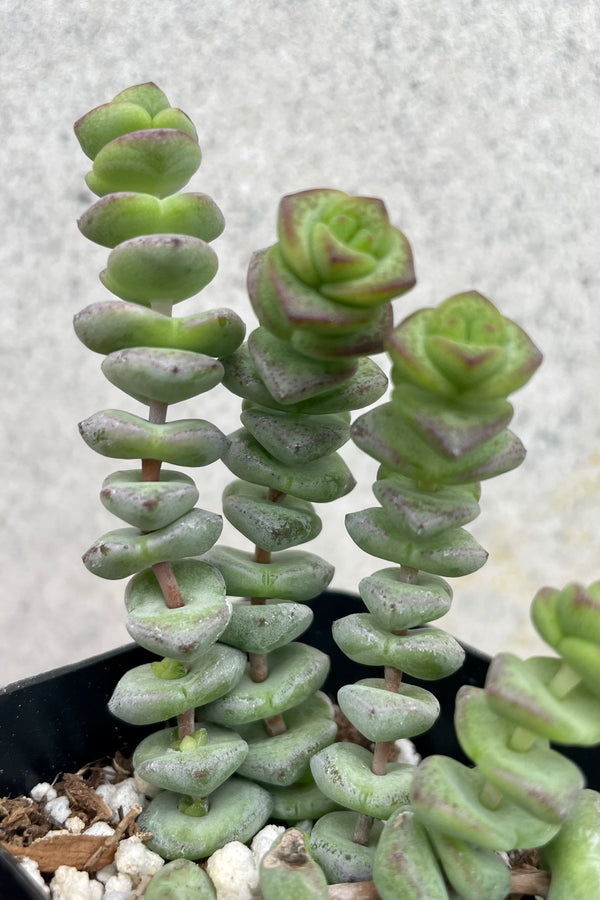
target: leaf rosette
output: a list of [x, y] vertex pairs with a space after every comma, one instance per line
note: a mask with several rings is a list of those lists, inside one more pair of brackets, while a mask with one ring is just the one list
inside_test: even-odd
[[406, 318], [389, 336], [387, 348], [393, 363], [392, 378], [396, 387], [407, 383], [444, 397], [469, 401], [484, 402], [504, 398], [525, 384], [542, 361], [541, 353], [521, 328], [510, 320], [502, 316], [493, 304], [475, 290], [451, 296], [436, 308], [423, 309]]
[[247, 283], [252, 304], [261, 324], [279, 338], [290, 341], [303, 354], [322, 359], [343, 356], [354, 356], [382, 350], [384, 337], [391, 326], [391, 299], [404, 293], [416, 284], [411, 249], [405, 235], [390, 224], [386, 208], [380, 199], [364, 197], [353, 197], [337, 190], [315, 189], [285, 196], [280, 203], [278, 217], [278, 243], [253, 255]]

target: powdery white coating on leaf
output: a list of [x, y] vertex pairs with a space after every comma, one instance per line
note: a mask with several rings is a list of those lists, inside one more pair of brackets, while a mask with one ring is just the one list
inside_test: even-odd
[[253, 894], [258, 890], [258, 867], [252, 852], [247, 846], [238, 841], [231, 841], [215, 852], [207, 861], [207, 871], [215, 887], [217, 894], [217, 900], [252, 900]]

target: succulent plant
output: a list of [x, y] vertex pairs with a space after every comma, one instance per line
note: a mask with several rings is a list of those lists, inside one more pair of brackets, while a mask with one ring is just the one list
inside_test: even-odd
[[374, 878], [382, 898], [431, 898], [447, 900], [446, 880], [460, 897], [502, 900], [510, 891], [510, 873], [495, 851], [537, 847], [551, 874], [550, 900], [568, 897], [577, 900], [598, 896], [600, 889], [600, 864], [597, 853], [600, 795], [584, 789], [584, 778], [578, 767], [549, 744], [573, 744], [589, 746], [600, 742], [600, 581], [587, 588], [573, 584], [561, 591], [543, 588], [534, 599], [530, 610], [537, 630], [560, 656], [521, 660], [512, 653], [499, 653], [491, 662], [484, 689], [464, 685], [457, 694], [455, 728], [462, 748], [475, 765], [473, 769], [445, 756], [429, 756], [416, 769], [407, 806], [393, 813], [384, 827], [375, 857]]
[[94, 163], [86, 184], [101, 197], [82, 217], [78, 225], [87, 238], [112, 249], [100, 280], [118, 299], [90, 305], [75, 317], [75, 332], [87, 347], [106, 356], [101, 367], [108, 380], [148, 408], [148, 419], [120, 410], [102, 410], [80, 424], [81, 435], [93, 450], [111, 458], [142, 459], [141, 470], [118, 471], [105, 480], [100, 496], [105, 507], [128, 525], [100, 537], [83, 557], [88, 570], [110, 580], [131, 577], [126, 589], [127, 629], [136, 642], [164, 659], [127, 672], [117, 685], [109, 704], [112, 713], [128, 722], [145, 725], [177, 717], [178, 728], [158, 731], [143, 740], [133, 755], [136, 769], [146, 781], [165, 789], [143, 814], [145, 825], [153, 834], [152, 846], [166, 858], [203, 858], [228, 839], [251, 837], [269, 815], [272, 805], [268, 792], [243, 779], [227, 781], [247, 754], [247, 743], [234, 732], [211, 725], [196, 726], [194, 710], [225, 694], [244, 674], [244, 653], [218, 641], [231, 618], [231, 606], [220, 571], [198, 558], [214, 544], [223, 529], [220, 515], [195, 507], [199, 492], [188, 475], [163, 468], [163, 463], [201, 467], [217, 461], [227, 449], [227, 439], [217, 427], [198, 418], [166, 422], [168, 406], [201, 394], [221, 382], [224, 370], [217, 357], [230, 354], [242, 342], [245, 329], [237, 314], [223, 308], [172, 319], [172, 305], [201, 291], [217, 271], [217, 256], [208, 244], [222, 232], [224, 220], [216, 204], [203, 193], [175, 194], [199, 167], [201, 155], [194, 126], [184, 113], [171, 107], [165, 95], [152, 83], [134, 86], [82, 117], [74, 127], [82, 148]]
[[333, 501], [350, 491], [355, 481], [337, 451], [349, 438], [349, 411], [378, 400], [388, 384], [383, 372], [364, 354], [380, 349], [391, 315], [390, 299], [415, 283], [410, 249], [405, 237], [389, 223], [384, 206], [378, 199], [350, 197], [337, 190], [313, 190], [284, 197], [279, 208], [277, 244], [252, 256], [248, 280], [250, 297], [260, 324], [242, 347], [223, 361], [226, 386], [243, 397], [242, 428], [230, 436], [223, 461], [239, 479], [225, 489], [224, 514], [254, 545], [254, 553], [216, 545], [203, 558], [220, 569], [230, 595], [248, 598], [234, 605], [231, 619], [220, 640], [248, 652], [250, 663], [246, 676], [228, 693], [203, 710], [208, 720], [235, 728], [249, 745], [249, 751], [238, 772], [267, 786], [274, 798], [274, 816], [292, 822], [322, 814], [335, 806], [313, 784], [308, 763], [315, 752], [331, 743], [336, 734], [332, 703], [319, 691], [329, 670], [328, 658], [316, 648], [294, 641], [312, 622], [313, 612], [304, 604], [325, 590], [334, 572], [331, 565], [313, 554], [293, 548], [315, 537], [322, 527], [312, 503]]
[[392, 361], [393, 392], [390, 401], [361, 415], [351, 428], [355, 443], [381, 463], [373, 490], [380, 506], [346, 516], [348, 533], [363, 550], [396, 564], [362, 579], [358, 590], [369, 611], [339, 619], [332, 628], [335, 641], [349, 658], [368, 666], [384, 666], [384, 678], [371, 678], [340, 688], [338, 704], [354, 726], [375, 746], [373, 754], [362, 746], [337, 742], [316, 755], [310, 765], [321, 791], [354, 812], [329, 813], [316, 824], [311, 837], [311, 848], [329, 876], [339, 881], [369, 879], [381, 823], [409, 798], [415, 770], [411, 765], [388, 762], [390, 747], [396, 739], [415, 736], [427, 730], [438, 717], [439, 705], [433, 693], [403, 681], [403, 674], [428, 681], [445, 677], [460, 668], [465, 652], [452, 636], [427, 624], [447, 613], [453, 594], [444, 578], [469, 574], [482, 566], [488, 555], [462, 526], [477, 517], [481, 480], [511, 469], [522, 461], [525, 452], [519, 440], [506, 428], [513, 411], [505, 396], [528, 380], [542, 356], [520, 328], [502, 316], [490, 302], [474, 291], [449, 298], [435, 309], [424, 309], [406, 318], [385, 342]]
[[[549, 900], [587, 900], [600, 895], [597, 847], [600, 795], [585, 789], [580, 771], [550, 745], [599, 743], [600, 584], [541, 590], [532, 601], [533, 624], [558, 656], [521, 660], [510, 652], [494, 657], [483, 689], [465, 685], [456, 697], [456, 734], [473, 767], [436, 755], [416, 767], [388, 761], [394, 741], [426, 732], [439, 714], [437, 699], [409, 679], [437, 680], [459, 669], [465, 652], [454, 638], [429, 624], [448, 612], [453, 593], [445, 579], [475, 572], [488, 556], [464, 527], [479, 514], [480, 482], [520, 465], [526, 451], [508, 427], [514, 411], [507, 397], [526, 383], [542, 359], [527, 335], [476, 291], [459, 294], [408, 317], [394, 329], [391, 302], [416, 283], [410, 246], [379, 200], [322, 188], [288, 195], [279, 204], [276, 244], [252, 255], [247, 288], [259, 325], [244, 344], [245, 326], [232, 310], [216, 309], [173, 318], [173, 305], [200, 292], [217, 272], [217, 256], [209, 245], [225, 227], [221, 211], [205, 193], [180, 193], [201, 162], [195, 125], [152, 82], [127, 89], [76, 122], [76, 135], [93, 166], [85, 181], [99, 198], [78, 221], [83, 235], [111, 250], [101, 281], [116, 298], [90, 305], [75, 316], [75, 332], [89, 349], [104, 356], [101, 369], [109, 381], [148, 409], [146, 417], [115, 409], [97, 412], [79, 425], [86, 444], [108, 458], [141, 460], [141, 468], [115, 472], [104, 481], [100, 496], [105, 508], [126, 524], [100, 537], [83, 556], [87, 569], [105, 579], [129, 579], [125, 593], [128, 633], [159, 660], [125, 673], [109, 701], [111, 712], [133, 725], [178, 722], [143, 739], [133, 754], [136, 772], [161, 791], [139, 818], [153, 849], [170, 861], [147, 887], [149, 897], [214, 897], [213, 884], [194, 863], [231, 840], [249, 840], [270, 816], [293, 824], [317, 818], [310, 837], [290, 827], [262, 861], [260, 887], [264, 897], [328, 897], [327, 881], [373, 879], [381, 897], [500, 900], [510, 892], [510, 872], [496, 851], [535, 846], [551, 874]], [[355, 481], [338, 451], [349, 438], [381, 464], [373, 491], [379, 506], [347, 515], [347, 531], [362, 549], [394, 564], [362, 579], [358, 590], [369, 612], [344, 617], [334, 624], [334, 638], [347, 657], [366, 666], [383, 666], [383, 676], [343, 686], [337, 697], [342, 712], [374, 748], [337, 742], [333, 703], [321, 691], [330, 663], [322, 651], [297, 641], [314, 618], [309, 603], [326, 589], [334, 571], [328, 562], [297, 547], [317, 537], [322, 526], [313, 504], [333, 501], [351, 491]], [[163, 466], [204, 467], [221, 460], [237, 478], [223, 492], [223, 514], [255, 548], [249, 551], [220, 546], [222, 516], [195, 506], [200, 494], [190, 476]], [[241, 428], [229, 437], [203, 419], [166, 420], [169, 405], [199, 396], [220, 383], [242, 399]], [[388, 381], [369, 355], [386, 349], [392, 361], [391, 399], [377, 407]], [[350, 412], [372, 406], [352, 424]]]

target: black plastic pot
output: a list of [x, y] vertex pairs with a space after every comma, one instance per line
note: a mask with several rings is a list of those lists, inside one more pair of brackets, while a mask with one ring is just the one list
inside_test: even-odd
[[[113, 755], [117, 750], [129, 754], [141, 739], [157, 727], [130, 726], [108, 713], [107, 702], [117, 681], [129, 668], [156, 658], [133, 643], [108, 653], [19, 682], [0, 690], [0, 796], [16, 796], [28, 792], [37, 782], [53, 780], [58, 773], [76, 771], [84, 765]], [[483, 686], [489, 662], [488, 658], [466, 646], [467, 656], [463, 668], [453, 675], [434, 684], [405, 679], [433, 690], [441, 705], [441, 714], [434, 727], [415, 743], [423, 756], [439, 753], [467, 762], [456, 740], [453, 724], [454, 701], [457, 690], [463, 684]], [[356, 596], [328, 592], [311, 602], [316, 618], [301, 640], [319, 648], [330, 655], [332, 662], [330, 675], [324, 689], [333, 696], [342, 685], [373, 675], [374, 671], [347, 659], [331, 639], [331, 622], [343, 616], [365, 609]], [[10, 855], [0, 848], [0, 900], [42, 900], [43, 895]], [[600, 790], [600, 770], [597, 749], [561, 748], [585, 772], [589, 787]]]

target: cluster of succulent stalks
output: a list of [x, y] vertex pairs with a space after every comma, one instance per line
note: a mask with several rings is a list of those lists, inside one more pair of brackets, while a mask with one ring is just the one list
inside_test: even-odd
[[[518, 466], [526, 452], [508, 427], [513, 410], [506, 397], [527, 382], [542, 357], [524, 332], [475, 291], [413, 314], [393, 330], [391, 300], [415, 285], [411, 248], [378, 199], [351, 197], [337, 190], [313, 190], [286, 196], [279, 206], [277, 243], [251, 257], [248, 294], [260, 324], [244, 344], [244, 323], [227, 308], [173, 318], [173, 305], [198, 293], [216, 274], [216, 256], [209, 245], [225, 224], [216, 204], [202, 193], [178, 193], [201, 163], [195, 127], [153, 83], [132, 87], [78, 120], [76, 135], [93, 164], [86, 183], [100, 198], [78, 223], [85, 237], [112, 249], [101, 281], [119, 299], [93, 304], [75, 316], [75, 331], [88, 348], [105, 356], [102, 371], [111, 382], [148, 408], [145, 416], [107, 409], [81, 423], [81, 435], [94, 450], [109, 457], [141, 460], [141, 469], [114, 473], [101, 487], [103, 505], [129, 525], [101, 537], [83, 557], [90, 571], [108, 579], [130, 578], [125, 593], [128, 632], [138, 643], [163, 659], [126, 673], [108, 704], [114, 715], [138, 725], [177, 721], [141, 741], [133, 761], [139, 776], [162, 790], [142, 814], [141, 826], [154, 834], [150, 846], [172, 862], [149, 890], [158, 892], [191, 878], [197, 897], [204, 888], [184, 860], [202, 860], [229, 840], [248, 841], [270, 817], [289, 824], [316, 819], [309, 842], [294, 829], [264, 863], [260, 886], [265, 900], [293, 887], [306, 897], [327, 897], [327, 882], [373, 880], [382, 898], [503, 898], [510, 890], [510, 871], [495, 851], [544, 845], [543, 858], [552, 871], [551, 897], [588, 899], [600, 872], [588, 861], [599, 796], [584, 789], [579, 770], [550, 747], [548, 742], [592, 744], [600, 740], [597, 717], [600, 622], [600, 586], [540, 592], [533, 605], [534, 623], [561, 659], [521, 661], [507, 653], [493, 660], [485, 689], [464, 688], [458, 696], [456, 729], [474, 768], [433, 756], [417, 767], [388, 762], [391, 744], [429, 729], [440, 711], [435, 696], [409, 680], [444, 678], [462, 665], [464, 650], [450, 635], [427, 624], [448, 612], [453, 592], [444, 579], [472, 573], [488, 556], [462, 526], [477, 517], [481, 481]], [[334, 624], [334, 638], [348, 658], [368, 666], [383, 666], [383, 676], [344, 686], [337, 697], [340, 708], [374, 748], [336, 742], [333, 702], [322, 692], [330, 661], [320, 650], [296, 640], [314, 619], [307, 602], [322, 594], [334, 573], [329, 563], [297, 547], [317, 536], [322, 527], [312, 503], [332, 502], [352, 489], [355, 480], [337, 451], [350, 438], [381, 465], [373, 491], [380, 506], [347, 516], [347, 530], [361, 548], [394, 564], [363, 579], [358, 590], [369, 612], [343, 618]], [[162, 465], [206, 466], [221, 459], [237, 478], [223, 493], [223, 513], [251, 545], [244, 550], [220, 546], [221, 516], [195, 507], [199, 494], [191, 478]], [[220, 383], [243, 400], [240, 429], [226, 438], [216, 426], [199, 419], [167, 421], [167, 406], [202, 394]], [[393, 389], [389, 401], [373, 407], [387, 389], [387, 378], [368, 355], [386, 349], [391, 359]], [[580, 811], [588, 826], [584, 837], [572, 817]], [[351, 425], [351, 411], [372, 407]]]

